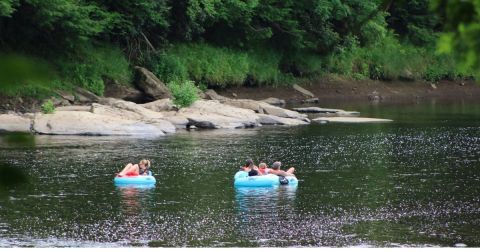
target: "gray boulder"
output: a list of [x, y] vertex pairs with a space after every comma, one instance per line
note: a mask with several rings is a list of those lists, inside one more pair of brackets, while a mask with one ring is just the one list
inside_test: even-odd
[[217, 100], [222, 101], [229, 100], [229, 98], [222, 96], [218, 94], [213, 90], [211, 89], [209, 89], [205, 91], [204, 94], [207, 99], [213, 100]]
[[259, 114], [267, 114], [287, 118], [292, 118], [301, 120], [309, 122], [307, 115], [301, 114], [297, 112], [275, 106], [262, 101], [258, 101], [247, 99], [232, 99], [221, 96], [217, 94], [212, 90], [207, 90], [206, 94], [211, 98], [220, 102], [223, 104], [228, 105], [235, 107], [244, 109], [251, 110]]
[[281, 106], [284, 106], [286, 104], [285, 100], [277, 98], [271, 97], [268, 98], [260, 101], [270, 104], [271, 105]]
[[145, 68], [136, 66], [138, 67], [135, 67], [136, 71], [136, 80], [135, 85], [142, 91], [149, 96], [155, 99], [172, 98], [171, 93], [167, 86], [161, 81], [151, 72]]
[[70, 102], [74, 102], [75, 100], [74, 94], [73, 96], [72, 94], [65, 92], [67, 91], [58, 90], [56, 91], [55, 92], [64, 99], [68, 100]]
[[414, 81], [415, 79], [415, 75], [408, 69], [404, 69], [400, 74], [399, 76], [398, 76], [400, 80], [405, 81]]
[[165, 119], [162, 113], [149, 110], [135, 103], [118, 100], [114, 100], [110, 105], [105, 105], [101, 104], [93, 103], [91, 107], [91, 112], [95, 114], [100, 115], [108, 116], [125, 120], [137, 121], [140, 122], [159, 126], [164, 133], [173, 133], [176, 131], [176, 127], [169, 121]]
[[310, 98], [314, 98], [316, 96], [313, 93], [303, 88], [298, 85], [294, 84], [296, 85], [293, 85], [294, 90], [296, 90], [296, 91], [301, 93], [303, 95]]
[[143, 107], [149, 109], [153, 111], [160, 112], [167, 111], [178, 110], [178, 108], [169, 97], [164, 99], [160, 99], [149, 103], [143, 104], [140, 105]]
[[189, 120], [189, 124], [197, 127], [198, 128], [239, 128], [259, 126], [257, 114], [251, 110], [239, 108], [220, 103], [219, 101], [211, 100], [198, 100], [189, 107], [180, 109], [176, 115], [184, 117]]
[[86, 103], [97, 102], [101, 99], [98, 96], [91, 92], [82, 88], [76, 87], [75, 90], [75, 102]]
[[259, 114], [259, 118], [258, 122], [262, 124], [263, 125], [286, 125], [291, 126], [304, 125], [309, 124], [308, 122], [301, 120], [289, 118], [285, 118], [272, 115], [263, 114]]
[[105, 98], [101, 99], [100, 104], [109, 106], [111, 107], [120, 109], [133, 112], [139, 115], [144, 119], [160, 119], [164, 117], [162, 113], [151, 110], [146, 108], [141, 105], [131, 102], [113, 98]]
[[168, 121], [173, 124], [176, 128], [183, 129], [187, 128], [188, 123], [189, 125], [189, 121], [186, 117], [179, 115], [177, 115], [177, 112], [173, 111], [169, 111], [167, 112], [163, 112], [164, 116], [164, 120]]
[[125, 100], [127, 101], [138, 102], [145, 100], [144, 94], [140, 91], [129, 85], [124, 84], [120, 84], [119, 82], [115, 80], [111, 80], [106, 78], [105, 81], [105, 86], [104, 97], [110, 97]]
[[161, 126], [157, 124], [150, 124], [103, 115], [96, 114], [82, 111], [58, 111], [53, 114], [36, 114], [35, 117], [33, 131], [40, 134], [63, 135], [132, 135], [136, 136], [140, 135], [145, 136], [161, 136], [165, 134]]
[[22, 115], [14, 113], [10, 113], [6, 114], [0, 114], [0, 132], [13, 132], [30, 133], [31, 131], [32, 119], [24, 115]]

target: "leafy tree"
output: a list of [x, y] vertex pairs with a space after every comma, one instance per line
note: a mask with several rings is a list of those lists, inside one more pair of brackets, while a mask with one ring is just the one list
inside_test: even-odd
[[18, 4], [18, 0], [3, 0], [1, 1], [0, 2], [0, 17], [4, 16], [9, 17], [13, 13], [15, 9]]
[[0, 24], [2, 31], [0, 38], [5, 41], [14, 49], [21, 50], [63, 48], [74, 48], [77, 44], [90, 39], [108, 30], [117, 20], [118, 16], [107, 12], [95, 3], [75, 0], [24, 0], [10, 16], [6, 18], [0, 18]]
[[440, 27], [441, 21], [439, 16], [430, 9], [430, 0], [412, 0], [408, 1], [393, 1], [389, 10], [390, 15], [387, 19], [389, 26], [395, 30], [398, 34], [414, 44], [420, 46], [430, 45], [436, 41], [437, 37], [435, 33], [440, 31]]
[[432, 5], [433, 9], [437, 11], [438, 14], [444, 18], [444, 32], [441, 36], [439, 42], [439, 51], [443, 53], [454, 55], [460, 62], [459, 66], [463, 71], [471, 68], [476, 69], [477, 73], [480, 71], [480, 59], [479, 55], [480, 47], [480, 0], [459, 1], [433, 0]]
[[109, 13], [117, 17], [114, 23], [107, 32], [109, 36], [105, 38], [121, 44], [126, 48], [128, 58], [136, 63], [142, 64], [150, 58], [150, 54], [156, 52], [158, 48], [167, 43], [167, 37], [169, 25], [169, 15], [170, 7], [165, 0], [138, 0], [134, 1], [126, 0], [97, 0], [100, 6]]

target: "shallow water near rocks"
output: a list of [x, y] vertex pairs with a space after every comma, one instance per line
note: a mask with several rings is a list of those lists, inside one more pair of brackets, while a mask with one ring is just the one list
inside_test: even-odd
[[[329, 104], [333, 107], [360, 111], [363, 116], [393, 119], [394, 123], [372, 124], [315, 124], [297, 127], [262, 127], [253, 129], [227, 130], [180, 131], [176, 134], [154, 139], [143, 139], [123, 137], [35, 136], [34, 147], [7, 146], [0, 135], [0, 161], [20, 168], [30, 177], [30, 184], [16, 187], [0, 194], [0, 247], [121, 247], [126, 246], [159, 247], [381, 247], [480, 246], [480, 104], [460, 103], [443, 104], [427, 102], [413, 105]], [[270, 163], [280, 159], [285, 167], [297, 167], [298, 187], [258, 188], [233, 188], [233, 175], [246, 159], [251, 157], [257, 162], [261, 159]], [[113, 175], [129, 162], [137, 162], [142, 158], [152, 159], [157, 184], [153, 188], [118, 187], [113, 184]]]

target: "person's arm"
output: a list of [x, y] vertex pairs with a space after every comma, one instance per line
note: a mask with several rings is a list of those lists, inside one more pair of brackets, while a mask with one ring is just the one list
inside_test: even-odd
[[286, 172], [282, 170], [276, 170], [272, 169], [268, 172], [274, 174], [278, 176], [293, 176], [295, 175]]

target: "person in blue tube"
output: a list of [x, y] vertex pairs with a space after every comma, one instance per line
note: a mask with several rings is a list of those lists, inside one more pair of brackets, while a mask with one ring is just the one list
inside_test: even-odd
[[259, 175], [258, 168], [254, 163], [252, 159], [247, 159], [246, 162], [245, 166], [241, 167], [240, 169], [243, 171], [248, 172], [249, 176], [257, 176]]
[[143, 159], [137, 164], [133, 164], [131, 163], [127, 164], [121, 172], [117, 174], [118, 177], [129, 176], [146, 176], [152, 174], [149, 170], [151, 163], [149, 160]]
[[277, 161], [273, 163], [271, 169], [268, 170], [269, 175], [270, 174], [274, 174], [278, 176], [295, 176], [293, 173], [295, 172], [295, 168], [294, 167], [290, 167], [287, 171], [284, 171], [280, 169], [281, 167], [281, 162], [279, 161]]

